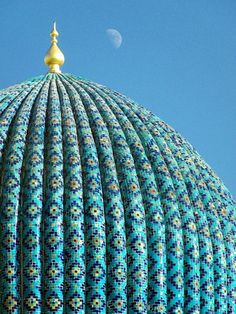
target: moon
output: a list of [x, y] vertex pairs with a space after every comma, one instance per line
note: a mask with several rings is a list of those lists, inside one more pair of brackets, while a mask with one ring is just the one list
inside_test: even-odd
[[122, 41], [123, 39], [121, 34], [118, 30], [114, 29], [108, 29], [107, 28], [106, 33], [110, 41], [114, 48], [119, 49], [122, 43]]

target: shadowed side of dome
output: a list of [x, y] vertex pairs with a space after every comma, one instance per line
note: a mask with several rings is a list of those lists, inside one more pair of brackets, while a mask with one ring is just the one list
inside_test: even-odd
[[0, 278], [1, 294], [0, 313], [23, 313], [75, 313], [79, 312], [96, 313], [162, 313], [235, 313], [233, 294], [235, 283], [235, 271], [233, 263], [235, 252], [235, 204], [229, 192], [218, 177], [186, 140], [170, 127], [146, 109], [126, 97], [103, 86], [68, 74], [48, 74], [0, 92], [0, 255], [0, 268], [3, 274]]

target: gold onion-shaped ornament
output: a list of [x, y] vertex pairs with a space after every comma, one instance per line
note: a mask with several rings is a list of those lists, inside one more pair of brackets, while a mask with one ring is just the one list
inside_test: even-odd
[[56, 22], [54, 22], [53, 27], [53, 29], [50, 35], [52, 39], [51, 41], [51, 45], [44, 59], [45, 64], [48, 65], [49, 69], [49, 72], [54, 73], [61, 73], [60, 66], [62, 66], [64, 64], [65, 60], [64, 56], [62, 52], [57, 45], [57, 38], [59, 35], [56, 28]]

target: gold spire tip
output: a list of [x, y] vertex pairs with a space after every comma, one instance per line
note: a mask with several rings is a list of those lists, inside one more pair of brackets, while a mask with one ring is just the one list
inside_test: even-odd
[[49, 72], [54, 73], [61, 73], [60, 66], [62, 66], [63, 65], [65, 60], [64, 56], [62, 52], [57, 45], [58, 40], [57, 39], [57, 38], [59, 35], [56, 28], [56, 22], [54, 22], [52, 31], [50, 34], [51, 38], [51, 45], [44, 59], [45, 64], [48, 65], [49, 69]]

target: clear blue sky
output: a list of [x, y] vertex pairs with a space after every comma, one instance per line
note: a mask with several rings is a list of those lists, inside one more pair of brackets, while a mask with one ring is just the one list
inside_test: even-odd
[[[27, 0], [0, 0], [1, 15], [0, 22], [0, 60], [1, 64], [0, 89], [44, 73], [48, 71], [43, 63], [43, 57], [49, 46], [49, 34], [54, 19], [56, 20], [60, 34], [59, 43], [66, 57], [66, 62], [62, 71], [78, 75], [106, 85], [127, 95], [145, 106], [171, 125], [189, 140], [223, 180], [236, 198], [236, 30], [236, 0], [230, 0], [98, 0], [37, 1]], [[123, 36], [123, 45], [118, 49], [114, 49], [108, 40], [105, 30], [109, 28], [117, 28]]]

